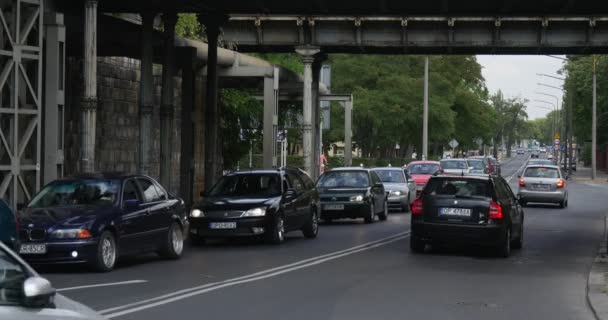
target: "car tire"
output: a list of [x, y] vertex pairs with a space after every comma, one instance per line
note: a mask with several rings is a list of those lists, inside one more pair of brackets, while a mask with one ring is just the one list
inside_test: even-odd
[[382, 212], [378, 215], [380, 221], [386, 221], [388, 218], [388, 202], [385, 198], [384, 204], [384, 208]]
[[425, 243], [417, 238], [412, 236], [411, 238], [410, 236], [410, 251], [414, 253], [423, 253], [425, 249], [426, 245]]
[[563, 209], [567, 206], [566, 202], [567, 203], [565, 199], [563, 200], [559, 203], [559, 208]]
[[318, 216], [315, 209], [311, 209], [311, 216], [309, 220], [304, 226], [302, 229], [302, 232], [305, 238], [307, 238], [312, 239], [317, 237], [318, 233]]
[[107, 272], [112, 271], [115, 265], [118, 255], [118, 249], [116, 240], [112, 232], [105, 230], [101, 235], [98, 242], [95, 257], [93, 262], [92, 260], [92, 265], [95, 270], [99, 272]]
[[266, 241], [271, 244], [276, 245], [278, 245], [284, 242], [284, 221], [283, 217], [279, 215], [274, 219], [274, 223], [270, 230], [266, 233]]
[[523, 220], [520, 229], [520, 233], [517, 239], [513, 240], [511, 243], [511, 248], [514, 249], [520, 249], [523, 247], [524, 237], [524, 231]]
[[498, 254], [500, 257], [507, 258], [510, 256], [511, 248], [511, 232], [510, 228], [507, 228], [506, 233], [500, 243], [498, 249]]
[[170, 226], [165, 239], [163, 246], [158, 253], [162, 258], [167, 259], [175, 260], [180, 258], [183, 252], [184, 244], [184, 239], [182, 227], [179, 223], [174, 221]]
[[369, 224], [374, 222], [375, 214], [375, 207], [373, 203], [373, 201], [370, 205], [370, 212], [364, 219], [365, 223], [367, 223]]

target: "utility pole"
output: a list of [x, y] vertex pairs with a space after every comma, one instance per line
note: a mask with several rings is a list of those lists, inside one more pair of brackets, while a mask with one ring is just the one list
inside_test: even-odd
[[428, 72], [429, 64], [429, 58], [427, 55], [425, 58], [424, 81], [424, 89], [423, 112], [423, 130], [422, 153], [422, 160], [428, 159], [428, 86], [429, 76]]
[[591, 178], [596, 180], [596, 142], [597, 136], [596, 129], [597, 131], [596, 106], [597, 99], [596, 92], [596, 57], [594, 54], [593, 59], [593, 83], [592, 106], [592, 130], [591, 163], [592, 167], [591, 174]]
[[[568, 167], [568, 176], [570, 177], [572, 173], [572, 166], [573, 154], [572, 145], [573, 133], [572, 116], [573, 102], [574, 90], [570, 90], [568, 93], [569, 97], [569, 104], [567, 112], [568, 122], [567, 129], [568, 143], [567, 158], [566, 162]], [[572, 87], [572, 85], [569, 86]]]

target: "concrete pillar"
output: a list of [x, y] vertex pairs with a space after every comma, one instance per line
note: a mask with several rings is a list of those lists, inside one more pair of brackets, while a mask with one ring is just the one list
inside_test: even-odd
[[219, 24], [213, 21], [205, 21], [208, 44], [207, 75], [205, 103], [205, 189], [211, 188], [217, 180], [219, 171], [217, 164], [218, 160], [218, 154], [217, 152], [219, 147], [218, 140], [219, 123], [220, 121], [217, 102], [218, 98], [217, 50], [219, 29]]
[[44, 155], [43, 168], [43, 185], [63, 176], [64, 168], [64, 133], [65, 79], [65, 42], [66, 38], [63, 14], [51, 12], [45, 15], [44, 23], [45, 25], [45, 51], [46, 49], [44, 68], [45, 66], [44, 93], [44, 118], [43, 151]]
[[279, 83], [279, 71], [278, 67], [273, 67], [273, 77], [264, 77], [264, 100], [263, 123], [263, 168], [270, 168], [278, 166], [277, 153], [278, 116], [278, 107], [279, 101], [278, 97]]
[[84, 94], [82, 100], [82, 108], [81, 115], [82, 119], [81, 140], [81, 156], [80, 161], [81, 165], [80, 170], [83, 172], [95, 172], [95, 148], [96, 126], [97, 94], [97, 9], [97, 0], [85, 0], [84, 41], [84, 52], [83, 56], [84, 80]]
[[196, 105], [194, 109], [193, 117], [195, 122], [194, 129], [194, 174], [193, 189], [194, 199], [198, 199], [201, 192], [205, 190], [205, 129], [204, 125], [205, 121], [205, 115], [204, 102], [206, 98], [206, 83], [205, 81], [206, 77], [203, 73], [202, 66], [201, 69], [197, 70], [197, 83], [195, 84], [196, 88]]
[[160, 125], [160, 182], [166, 189], [171, 190], [170, 184], [172, 147], [174, 108], [174, 83], [173, 79], [175, 72], [175, 49], [174, 45], [175, 31], [175, 24], [178, 16], [173, 12], [163, 13], [165, 54], [163, 61], [162, 86], [161, 92]]
[[303, 137], [303, 153], [304, 169], [311, 177], [314, 176], [314, 169], [313, 132], [313, 115], [312, 111], [313, 105], [312, 88], [313, 76], [312, 65], [314, 61], [314, 55], [320, 51], [317, 47], [306, 46], [304, 47], [299, 47], [295, 50], [301, 57], [304, 64], [304, 75], [303, 98], [303, 121], [302, 125]]
[[181, 133], [180, 173], [180, 196], [186, 203], [189, 207], [193, 202], [194, 166], [194, 133], [195, 117], [194, 117], [196, 73], [196, 48], [187, 47], [180, 49], [180, 60], [182, 63], [182, 86]]
[[312, 66], [313, 77], [312, 84], [312, 100], [313, 106], [312, 110], [313, 142], [313, 150], [314, 168], [312, 177], [314, 181], [319, 176], [320, 170], [320, 143], [321, 145], [320, 136], [320, 120], [321, 116], [319, 94], [319, 88], [321, 65], [322, 60], [317, 58]]
[[153, 25], [155, 14], [146, 12], [141, 14], [142, 22], [141, 46], [142, 54], [141, 56], [140, 75], [139, 124], [139, 163], [138, 170], [140, 174], [150, 174], [151, 143], [152, 119], [154, 99], [153, 76], [153, 57], [154, 53], [153, 46]]
[[344, 142], [345, 142], [344, 153], [345, 166], [352, 166], [352, 113], [353, 101], [351, 96], [351, 100], [345, 102], [345, 122], [344, 131], [345, 135]]

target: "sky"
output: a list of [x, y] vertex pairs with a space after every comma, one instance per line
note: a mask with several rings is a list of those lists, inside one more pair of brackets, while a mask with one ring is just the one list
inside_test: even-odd
[[[557, 73], [562, 67], [564, 61], [551, 57], [540, 55], [478, 55], [477, 60], [483, 66], [482, 73], [486, 81], [486, 86], [492, 95], [500, 89], [506, 98], [512, 98], [519, 97], [528, 100], [527, 107], [528, 119], [543, 118], [550, 110], [544, 108], [548, 108], [552, 109], [556, 101], [554, 97], [538, 94], [534, 92], [541, 92], [552, 95], [557, 96], [561, 108], [562, 94], [560, 90], [540, 85], [537, 83], [541, 83], [557, 87], [562, 87], [563, 81], [545, 76], [540, 76], [536, 74], [545, 74], [560, 77]], [[543, 100], [551, 103], [533, 101], [535, 100]]]

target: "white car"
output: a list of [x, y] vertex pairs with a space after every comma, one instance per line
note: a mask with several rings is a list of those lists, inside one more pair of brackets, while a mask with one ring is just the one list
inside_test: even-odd
[[548, 150], [544, 147], [541, 147], [540, 149], [540, 153], [546, 153], [547, 151]]
[[105, 318], [83, 305], [58, 294], [49, 281], [41, 277], [16, 254], [0, 241], [0, 319], [31, 320], [101, 320]]
[[439, 161], [443, 173], [452, 174], [460, 174], [465, 175], [469, 173], [473, 168], [468, 166], [469, 165], [466, 159], [443, 159]]

